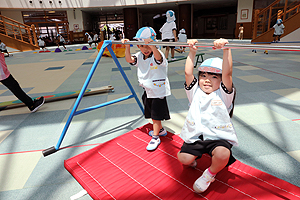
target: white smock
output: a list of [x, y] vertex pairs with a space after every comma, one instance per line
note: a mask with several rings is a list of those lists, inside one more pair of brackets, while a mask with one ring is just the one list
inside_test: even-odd
[[160, 31], [162, 34], [162, 40], [167, 39], [175, 39], [175, 37], [173, 33], [173, 30], [177, 30], [176, 25], [177, 24], [173, 21], [171, 22], [167, 22], [161, 27]]
[[186, 143], [193, 143], [198, 140], [200, 135], [203, 135], [203, 140], [218, 140], [223, 139], [228, 141], [231, 145], [238, 146], [238, 140], [232, 123], [230, 118], [229, 113], [232, 108], [233, 92], [230, 94], [228, 94], [222, 89], [221, 84], [219, 89], [209, 94], [204, 93], [200, 88], [197, 82], [191, 90], [186, 90], [189, 101], [191, 104], [183, 127], [180, 136]]
[[137, 62], [132, 64], [133, 65], [137, 67], [137, 73], [139, 84], [140, 86], [144, 88], [147, 94], [147, 98], [163, 98], [163, 97], [171, 95], [171, 93], [169, 81], [167, 76], [168, 70], [168, 63], [162, 51], [158, 50], [162, 56], [163, 57], [163, 61], [161, 64], [157, 64], [154, 58], [153, 54], [146, 59], [144, 61], [144, 55], [140, 52], [137, 53], [133, 55], [133, 56], [137, 58]]

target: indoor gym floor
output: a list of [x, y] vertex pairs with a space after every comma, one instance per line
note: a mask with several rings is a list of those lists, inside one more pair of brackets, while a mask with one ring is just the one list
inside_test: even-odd
[[[55, 146], [72, 109], [75, 99], [69, 99], [46, 104], [33, 114], [25, 107], [0, 111], [0, 199], [10, 200], [37, 199], [68, 199], [82, 189], [75, 179], [70, 175], [64, 167], [65, 160], [78, 154], [147, 123], [134, 99], [128, 100], [76, 116], [74, 117], [63, 141], [61, 147], [68, 147], [44, 158], [41, 151], [50, 147]], [[240, 146], [233, 148], [233, 154], [240, 161], [300, 187], [300, 137], [299, 133], [300, 125], [300, 52], [269, 51], [268, 55], [264, 54], [262, 49], [253, 54], [250, 49], [237, 49], [232, 51], [233, 57], [233, 81], [237, 89], [236, 103], [233, 120], [239, 140]], [[67, 46], [74, 51], [55, 53], [36, 53], [30, 52], [16, 53], [12, 56], [6, 58], [6, 62], [11, 72], [21, 86], [31, 97], [80, 90], [97, 55], [97, 50], [88, 50], [76, 51], [80, 46]], [[88, 88], [93, 88], [110, 85], [114, 86], [114, 92], [84, 97], [78, 108], [83, 108], [102, 103], [127, 95], [131, 93], [111, 57], [102, 57], [95, 73]], [[180, 133], [188, 108], [188, 102], [183, 88], [184, 78], [184, 60], [169, 63], [169, 78], [173, 94], [167, 98], [172, 119], [163, 123], [167, 130], [176, 134]], [[123, 57], [119, 61], [137, 94], [140, 98], [143, 91], [137, 81], [136, 68], [129, 65]], [[4, 86], [0, 84], [0, 103], [16, 99]], [[202, 48], [198, 50], [205, 53], [205, 59], [217, 56], [222, 57], [222, 50], [212, 50], [208, 48]], [[232, 43], [250, 43], [250, 40], [228, 40]], [[176, 53], [175, 57], [180, 57], [188, 55]], [[87, 195], [80, 199], [92, 199]], [[132, 48], [132, 54], [138, 49]], [[205, 43], [213, 40], [204, 40]]]

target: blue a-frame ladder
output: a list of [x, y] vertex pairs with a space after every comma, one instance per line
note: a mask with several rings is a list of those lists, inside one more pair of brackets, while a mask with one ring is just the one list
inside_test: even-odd
[[[58, 142], [54, 148], [54, 146], [47, 149], [43, 150], [43, 155], [46, 156], [51, 154], [59, 150], [61, 143], [64, 138], [68, 128], [74, 116], [99, 108], [119, 102], [132, 98], [135, 98], [142, 112], [144, 113], [144, 109], [135, 92], [124, 71], [111, 47], [113, 42], [109, 40], [105, 40], [96, 58], [90, 71], [80, 92], [78, 96], [71, 112], [63, 130], [59, 139]], [[104, 52], [104, 51], [106, 47], [109, 51], [113, 59], [122, 75], [132, 94], [124, 97], [107, 102], [80, 110], [77, 111], [78, 105], [79, 105], [84, 94], [96, 69], [101, 58]]]

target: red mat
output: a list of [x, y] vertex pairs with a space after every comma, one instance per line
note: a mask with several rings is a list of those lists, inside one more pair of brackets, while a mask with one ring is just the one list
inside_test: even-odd
[[151, 140], [147, 133], [152, 129], [151, 123], [125, 134], [69, 159], [64, 162], [65, 167], [90, 195], [94, 199], [144, 199], [168, 199], [172, 200], [177, 199], [250, 199], [261, 199], [265, 200], [286, 199], [300, 199], [300, 188], [259, 170], [237, 161], [217, 174], [215, 182], [213, 182], [206, 192], [199, 194], [194, 193], [192, 187], [194, 182], [210, 164], [211, 160], [209, 156], [204, 156], [198, 160], [198, 165], [196, 169], [184, 166], [177, 160], [177, 154], [183, 142], [179, 136], [170, 133], [165, 137], [161, 137], [162, 142], [157, 150], [149, 153], [146, 149], [146, 145]]

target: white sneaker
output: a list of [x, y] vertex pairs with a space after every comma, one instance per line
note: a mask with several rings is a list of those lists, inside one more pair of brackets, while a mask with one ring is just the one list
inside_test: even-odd
[[151, 141], [149, 143], [146, 148], [148, 151], [152, 151], [156, 149], [161, 142], [159, 137], [154, 137], [156, 136], [152, 137]]
[[[167, 131], [163, 128], [161, 130], [160, 128], [159, 135], [160, 136], [166, 136], [167, 135]], [[152, 137], [153, 135], [153, 130], [152, 130], [151, 131], [150, 130], [148, 134], [150, 134], [148, 135]]]
[[196, 193], [200, 193], [204, 192], [215, 179], [213, 175], [212, 177], [208, 172], [208, 169], [207, 169], [203, 172], [202, 176], [197, 179], [194, 183], [193, 188]]
[[175, 58], [170, 59], [173, 61], [177, 59]]

